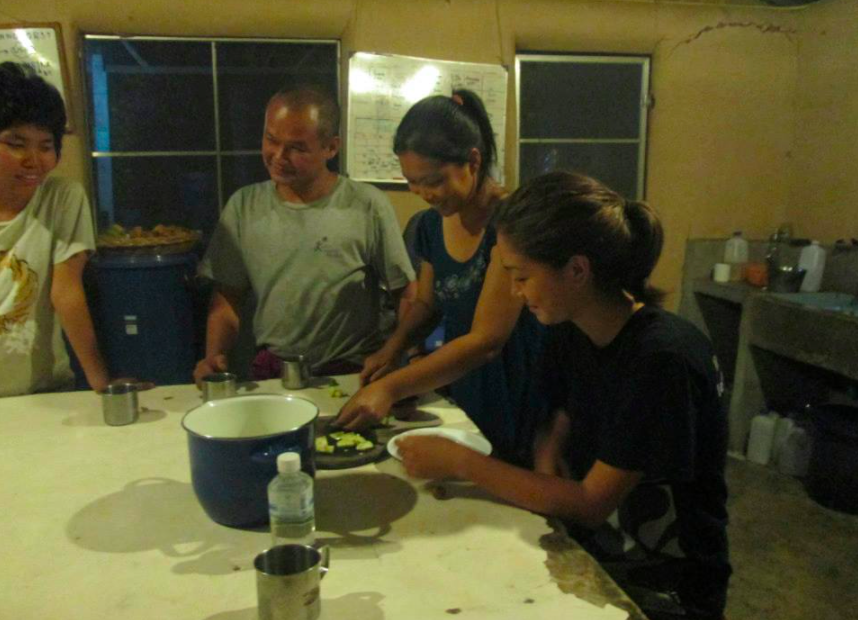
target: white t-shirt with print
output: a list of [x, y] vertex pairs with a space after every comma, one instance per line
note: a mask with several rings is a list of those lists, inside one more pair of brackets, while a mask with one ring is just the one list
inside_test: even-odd
[[49, 177], [36, 191], [29, 203], [13, 220], [0, 223], [0, 370], [0, 396], [18, 395], [70, 386], [72, 377], [58, 319], [51, 303], [50, 296], [54, 265], [64, 262], [76, 254], [94, 249], [94, 231], [88, 199], [80, 183], [58, 177]]

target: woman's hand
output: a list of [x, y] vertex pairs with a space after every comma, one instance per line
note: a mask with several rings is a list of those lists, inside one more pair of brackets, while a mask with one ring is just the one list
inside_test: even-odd
[[563, 455], [562, 447], [557, 442], [543, 436], [536, 438], [534, 452], [534, 472], [541, 473], [566, 478], [570, 478], [570, 471]]
[[409, 476], [427, 479], [462, 478], [463, 463], [470, 455], [475, 453], [470, 449], [446, 438], [435, 436], [414, 436], [398, 439], [396, 443], [404, 467]]
[[396, 369], [397, 363], [398, 351], [392, 350], [385, 346], [375, 353], [365, 358], [363, 368], [359, 376], [360, 384], [362, 387], [372, 382], [377, 380]]
[[570, 477], [570, 471], [565, 459], [565, 454], [570, 431], [570, 424], [568, 416], [565, 412], [557, 411], [550, 427], [537, 434], [534, 443], [534, 472], [568, 478]]
[[343, 407], [335, 421], [335, 425], [350, 431], [365, 428], [379, 422], [388, 415], [394, 402], [393, 396], [387, 391], [382, 383], [371, 383], [355, 393]]

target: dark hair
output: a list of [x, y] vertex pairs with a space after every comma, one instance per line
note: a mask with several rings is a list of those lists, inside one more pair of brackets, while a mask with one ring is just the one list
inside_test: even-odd
[[14, 126], [31, 124], [52, 134], [56, 155], [60, 156], [67, 119], [64, 103], [58, 90], [42, 78], [36, 75], [28, 65], [11, 62], [0, 63], [0, 132]]
[[660, 256], [663, 244], [663, 229], [657, 214], [644, 202], [627, 200], [595, 179], [573, 172], [557, 171], [534, 178], [522, 186], [503, 202], [495, 214], [495, 226], [517, 251], [530, 259], [546, 264], [555, 269], [561, 269], [573, 255], [584, 255], [590, 260], [596, 288], [609, 295], [624, 291], [632, 295], [636, 300], [657, 305], [661, 303], [665, 293], [650, 286], [648, 280]]
[[482, 184], [496, 163], [497, 151], [493, 130], [484, 105], [480, 98], [470, 90], [461, 89], [453, 92], [453, 97], [437, 95], [422, 99], [409, 109], [401, 121], [396, 131], [393, 148], [397, 155], [410, 151], [422, 156], [448, 163], [464, 164], [468, 162], [471, 150], [476, 147], [481, 155], [481, 165], [478, 174], [478, 188]]
[[318, 128], [319, 139], [327, 140], [339, 135], [340, 119], [340, 109], [335, 97], [325, 90], [316, 86], [298, 85], [283, 87], [273, 95], [269, 101], [269, 106], [276, 100], [291, 106], [302, 108], [313, 106], [319, 110]]

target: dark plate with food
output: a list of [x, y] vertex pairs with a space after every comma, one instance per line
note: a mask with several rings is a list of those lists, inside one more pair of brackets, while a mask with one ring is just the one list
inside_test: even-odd
[[320, 417], [316, 420], [315, 451], [315, 461], [317, 469], [343, 469], [356, 467], [376, 461], [385, 454], [385, 441], [379, 441], [374, 429], [367, 429], [355, 432], [345, 430], [331, 425], [335, 416]]

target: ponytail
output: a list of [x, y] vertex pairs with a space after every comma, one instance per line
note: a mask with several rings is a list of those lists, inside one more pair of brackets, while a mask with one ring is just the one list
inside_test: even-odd
[[481, 165], [478, 175], [478, 186], [482, 184], [485, 178], [490, 175], [497, 162], [497, 147], [493, 129], [486, 109], [481, 99], [472, 91], [465, 89], [453, 90], [453, 101], [457, 96], [461, 102], [461, 108], [476, 124], [479, 130], [481, 145], [475, 145], [481, 153]]
[[455, 91], [450, 97], [438, 95], [422, 99], [408, 110], [397, 128], [394, 138], [393, 150], [398, 155], [409, 152], [446, 163], [465, 164], [469, 162], [472, 149], [476, 148], [480, 152], [481, 162], [478, 174], [478, 188], [491, 173], [497, 158], [497, 148], [493, 130], [484, 105], [480, 98], [470, 90], [462, 89]]
[[659, 258], [663, 247], [663, 228], [659, 219], [650, 206], [643, 202], [635, 201], [625, 201], [623, 211], [629, 227], [631, 235], [629, 250], [627, 278], [623, 280], [623, 289], [630, 293], [637, 301], [653, 305], [661, 305], [666, 293], [649, 285], [649, 277]]
[[495, 226], [522, 255], [555, 269], [561, 269], [573, 255], [587, 255], [592, 269], [594, 286], [605, 295], [631, 294], [637, 301], [658, 306], [664, 298], [663, 292], [649, 285], [649, 278], [660, 256], [663, 244], [663, 228], [655, 211], [645, 203], [627, 200], [595, 179], [571, 172], [556, 171], [532, 179], [523, 185], [500, 206], [495, 215]]

